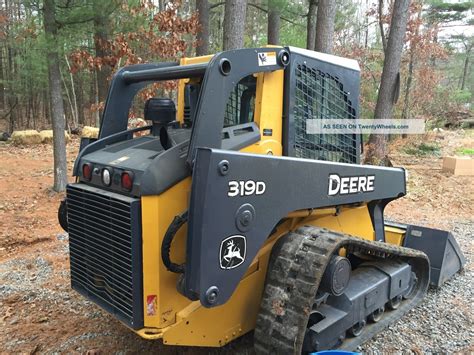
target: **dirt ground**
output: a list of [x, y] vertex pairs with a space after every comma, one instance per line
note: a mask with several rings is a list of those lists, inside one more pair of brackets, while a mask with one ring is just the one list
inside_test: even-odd
[[[240, 353], [250, 353], [248, 337], [238, 341], [223, 350], [165, 347], [158, 341], [152, 342], [141, 339], [103, 311], [70, 289], [67, 236], [58, 225], [56, 215], [59, 203], [63, 196], [52, 192], [53, 172], [51, 146], [17, 147], [1, 142], [0, 149], [0, 325], [0, 352], [13, 353], [57, 352], [96, 353], [126, 353], [149, 352], [173, 354], [178, 353], [218, 353], [233, 352], [238, 349]], [[474, 148], [474, 133], [470, 132], [443, 132], [413, 139], [393, 142], [391, 157], [395, 166], [403, 166], [409, 170], [409, 192], [407, 196], [392, 203], [387, 209], [388, 219], [452, 230], [457, 222], [474, 221], [474, 177], [454, 176], [441, 171], [442, 158], [435, 156], [416, 156], [403, 153], [405, 145], [415, 143], [422, 139], [439, 144], [442, 148], [441, 154], [453, 154], [456, 149], [461, 147]], [[71, 167], [77, 153], [78, 139], [68, 144], [68, 160]]]

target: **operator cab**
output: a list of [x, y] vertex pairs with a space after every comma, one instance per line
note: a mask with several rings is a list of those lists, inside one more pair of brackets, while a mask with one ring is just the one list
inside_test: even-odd
[[[123, 68], [115, 75], [105, 107], [98, 141], [81, 149], [73, 172], [81, 182], [111, 191], [133, 196], [156, 195], [190, 175], [199, 149], [209, 148], [265, 154], [357, 164], [360, 160], [360, 136], [356, 134], [326, 134], [309, 132], [309, 122], [319, 122], [323, 119], [357, 119], [359, 68], [356, 62], [348, 60], [329, 63], [327, 58], [295, 49], [264, 48], [261, 53], [270, 55], [270, 62], [263, 61], [251, 51], [241, 51], [238, 59], [230, 59], [231, 53], [193, 60], [183, 59], [182, 64], [174, 63], [143, 64]], [[130, 110], [137, 109], [137, 103], [132, 100], [151, 83], [170, 81], [178, 82], [176, 89], [159, 89], [160, 96], [149, 99], [144, 104], [144, 117], [150, 126], [127, 129]], [[133, 189], [124, 190], [120, 184], [120, 175], [125, 172], [133, 176]], [[111, 184], [104, 184], [100, 174], [105, 168], [114, 174]], [[283, 76], [274, 82], [267, 76], [277, 72]], [[86, 164], [88, 176], [81, 172]]]

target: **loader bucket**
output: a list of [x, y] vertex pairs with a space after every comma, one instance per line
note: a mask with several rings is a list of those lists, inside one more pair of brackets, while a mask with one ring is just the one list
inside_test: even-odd
[[430, 275], [430, 285], [438, 287], [448, 280], [457, 272], [462, 269], [465, 263], [465, 258], [458, 244], [451, 233], [446, 231], [435, 229], [411, 225], [407, 225], [403, 246], [422, 251], [427, 255], [430, 261], [431, 270]]

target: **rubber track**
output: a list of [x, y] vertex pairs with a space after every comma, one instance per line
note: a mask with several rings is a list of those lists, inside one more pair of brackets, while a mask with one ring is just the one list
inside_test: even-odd
[[380, 258], [401, 258], [405, 261], [409, 261], [418, 279], [417, 283], [409, 299], [404, 301], [397, 310], [385, 312], [384, 317], [377, 323], [367, 324], [362, 334], [358, 337], [352, 338], [348, 337], [338, 349], [353, 350], [390, 324], [394, 322], [415, 306], [423, 299], [429, 284], [429, 262], [427, 257], [423, 252], [386, 243], [366, 240], [348, 235], [310, 226], [305, 226], [287, 234], [278, 240], [273, 249], [268, 268], [266, 282], [260, 310], [257, 319], [254, 337], [255, 350], [257, 354], [300, 354], [310, 313], [320, 281], [332, 255], [342, 247], [346, 247], [351, 252], [356, 252], [368, 254]]

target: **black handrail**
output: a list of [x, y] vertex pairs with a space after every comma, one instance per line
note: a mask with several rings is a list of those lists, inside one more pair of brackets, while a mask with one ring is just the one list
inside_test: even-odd
[[208, 67], [208, 63], [201, 63], [199, 64], [192, 64], [179, 66], [159, 68], [149, 69], [134, 71], [124, 71], [122, 74], [122, 78], [126, 84], [129, 84], [146, 81], [169, 80], [179, 79], [202, 76], [205, 72], [206, 68]]

